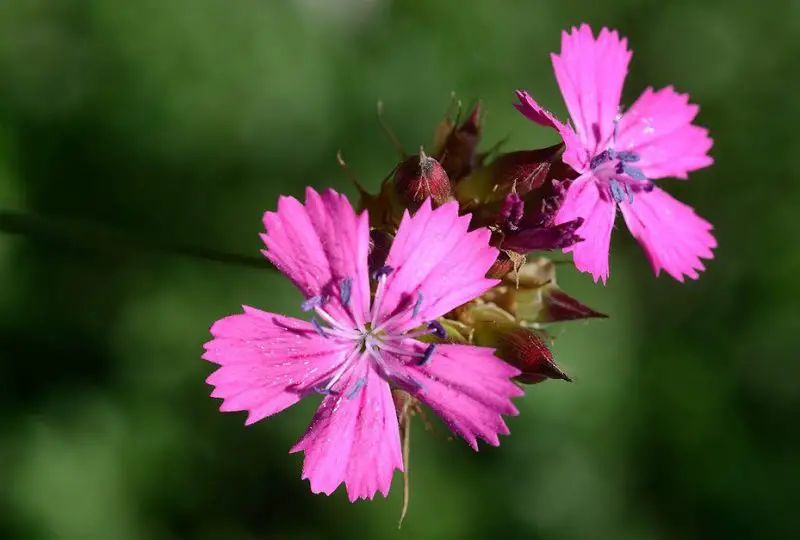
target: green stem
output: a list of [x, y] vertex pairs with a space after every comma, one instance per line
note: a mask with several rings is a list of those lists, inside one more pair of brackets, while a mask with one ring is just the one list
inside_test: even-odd
[[274, 266], [265, 258], [229, 253], [187, 244], [176, 243], [161, 239], [139, 238], [116, 231], [103, 230], [96, 226], [74, 222], [68, 223], [26, 213], [6, 210], [0, 210], [0, 233], [13, 234], [41, 240], [56, 240], [104, 252], [132, 250], [182, 256], [201, 260], [248, 267], [275, 270]]

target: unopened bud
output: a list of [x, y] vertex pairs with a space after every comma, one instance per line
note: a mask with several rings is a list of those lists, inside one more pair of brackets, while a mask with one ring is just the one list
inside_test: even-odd
[[398, 166], [394, 176], [394, 186], [396, 195], [403, 206], [415, 211], [427, 198], [431, 199], [434, 206], [438, 206], [448, 201], [451, 197], [451, 184], [447, 174], [439, 162], [425, 154], [424, 150], [420, 149], [419, 155], [408, 158]]
[[475, 331], [473, 338], [475, 344], [483, 346], [494, 347], [496, 355], [511, 365], [519, 369], [522, 373], [514, 379], [523, 384], [535, 384], [543, 381], [548, 378], [565, 380], [571, 382], [571, 378], [562, 370], [555, 363], [551, 352], [543, 340], [534, 330], [523, 327], [513, 322], [489, 321], [477, 321], [474, 326]]

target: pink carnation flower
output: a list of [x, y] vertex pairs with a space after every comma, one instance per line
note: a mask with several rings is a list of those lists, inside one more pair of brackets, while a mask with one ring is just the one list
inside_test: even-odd
[[466, 345], [422, 343], [418, 338], [431, 334], [444, 339], [444, 329], [436, 319], [486, 291], [498, 282], [484, 277], [498, 254], [488, 243], [490, 233], [486, 228], [468, 232], [469, 216], [459, 217], [457, 203], [448, 203], [433, 211], [428, 200], [413, 217], [405, 214], [384, 265], [370, 274], [368, 269], [369, 229], [367, 212], [357, 215], [345, 197], [331, 190], [321, 195], [308, 188], [305, 205], [289, 196], [280, 198], [277, 212], [265, 213], [264, 255], [295, 284], [305, 297], [303, 309], [314, 313], [311, 323], [245, 306], [244, 313], [222, 318], [210, 328], [214, 339], [206, 344], [204, 358], [221, 366], [206, 381], [215, 387], [211, 397], [223, 398], [220, 411], [248, 411], [248, 425], [281, 411], [310, 394], [323, 394], [322, 402], [309, 427], [290, 452], [305, 451], [303, 478], [309, 478], [312, 492], [330, 494], [343, 482], [351, 500], [373, 497], [377, 490], [387, 496], [395, 468], [403, 470], [398, 423], [391, 387], [402, 388], [434, 409], [452, 429], [477, 450], [477, 437], [498, 446], [498, 434], [510, 433], [501, 416], [519, 413], [509, 399], [523, 393], [510, 379], [520, 372], [493, 355], [493, 349]]
[[591, 273], [595, 281], [608, 279], [610, 237], [618, 205], [630, 231], [644, 248], [657, 276], [662, 269], [682, 282], [685, 274], [695, 280], [704, 268], [700, 258], [711, 259], [716, 241], [710, 232], [712, 226], [694, 213], [692, 208], [678, 201], [653, 184], [654, 180], [669, 177], [686, 178], [688, 172], [712, 165], [713, 159], [707, 154], [712, 145], [706, 129], [692, 124], [699, 107], [688, 103], [688, 95], [676, 93], [671, 86], [654, 92], [649, 87], [625, 113], [620, 113], [621, 91], [631, 56], [626, 39], [620, 39], [617, 32], [603, 28], [595, 40], [589, 25], [563, 33], [561, 55], [551, 55], [557, 80], [574, 126], [564, 125], [549, 112], [543, 109], [524, 91], [517, 92], [520, 103], [514, 106], [532, 121], [558, 130], [566, 144], [562, 160], [581, 174], [570, 186], [556, 219], [556, 223], [565, 223], [580, 217], [586, 220], [575, 233], [585, 240], [563, 250], [573, 252], [576, 268]]

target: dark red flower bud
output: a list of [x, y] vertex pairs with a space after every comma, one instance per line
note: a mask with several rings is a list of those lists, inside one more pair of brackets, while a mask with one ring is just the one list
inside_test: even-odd
[[395, 194], [403, 206], [412, 210], [418, 209], [425, 199], [430, 198], [436, 207], [451, 199], [451, 186], [449, 178], [446, 172], [439, 162], [425, 154], [424, 150], [421, 148], [418, 156], [412, 156], [401, 163], [395, 171], [394, 180]]
[[549, 378], [569, 381], [573, 380], [554, 362], [551, 352], [543, 340], [534, 330], [519, 326], [516, 322], [479, 321], [474, 324], [475, 331], [473, 339], [476, 344], [495, 348], [495, 354], [508, 363], [519, 369], [522, 373], [514, 379], [524, 384], [536, 384]]

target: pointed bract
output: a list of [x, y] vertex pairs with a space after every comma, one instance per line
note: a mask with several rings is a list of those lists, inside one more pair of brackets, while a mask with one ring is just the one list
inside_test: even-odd
[[551, 323], [585, 319], [592, 318], [608, 318], [608, 316], [593, 309], [580, 302], [566, 293], [552, 282], [544, 287], [542, 292], [544, 307], [544, 311], [538, 322], [547, 323]]
[[514, 379], [524, 384], [534, 384], [539, 383], [549, 378], [565, 380], [571, 382], [570, 377], [560, 369], [554, 361], [552, 353], [543, 340], [534, 330], [522, 327], [513, 322], [491, 321], [477, 321], [474, 327], [475, 331], [474, 338], [476, 344], [495, 348], [497, 356], [522, 372]]
[[439, 137], [441, 140], [437, 147], [436, 155], [453, 183], [457, 183], [481, 163], [476, 150], [480, 141], [482, 128], [481, 123], [481, 105], [479, 101], [462, 123], [456, 126], [448, 118], [440, 127], [447, 134]]
[[[545, 257], [541, 257], [527, 261], [518, 267], [518, 271], [503, 278], [504, 287], [495, 288], [487, 299], [513, 316], [512, 320], [516, 320], [529, 325], [538, 325], [594, 318], [607, 318], [607, 316], [581, 303], [560, 288], [556, 279], [556, 266], [553, 261]], [[475, 314], [471, 320], [486, 320], [484, 307], [472, 309]], [[489, 317], [490, 320], [504, 320], [501, 318]], [[483, 318], [476, 315], [483, 313]]]

